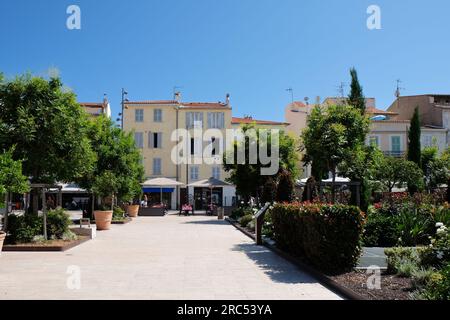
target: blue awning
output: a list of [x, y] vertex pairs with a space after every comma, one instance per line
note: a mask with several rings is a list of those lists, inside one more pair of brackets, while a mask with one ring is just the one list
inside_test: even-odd
[[[161, 192], [161, 188], [145, 188], [144, 186], [143, 191], [145, 193], [159, 193]], [[176, 189], [172, 188], [162, 188], [162, 192], [165, 193], [171, 193]]]

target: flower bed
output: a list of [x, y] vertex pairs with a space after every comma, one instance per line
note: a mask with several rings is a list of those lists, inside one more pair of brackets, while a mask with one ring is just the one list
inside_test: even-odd
[[367, 221], [363, 240], [364, 246], [371, 247], [417, 246], [430, 244], [430, 239], [436, 235], [435, 223], [441, 222], [450, 226], [450, 204], [441, 201], [441, 198], [431, 195], [417, 194], [412, 197], [407, 194], [402, 193], [386, 195], [380, 202], [369, 208], [367, 216]]
[[73, 239], [69, 240], [60, 240], [62, 239], [44, 241], [36, 242], [3, 245], [3, 251], [18, 252], [47, 252], [62, 251], [66, 251], [87, 241], [90, 240], [90, 237], [84, 236], [77, 236]]

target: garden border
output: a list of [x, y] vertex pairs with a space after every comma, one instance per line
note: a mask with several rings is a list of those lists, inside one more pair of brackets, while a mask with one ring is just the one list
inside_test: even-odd
[[82, 238], [71, 242], [66, 245], [43, 246], [33, 245], [35, 246], [28, 245], [24, 245], [20, 246], [16, 245], [3, 245], [3, 252], [63, 252], [67, 251], [88, 241], [91, 240], [89, 237], [84, 237]]
[[[352, 290], [346, 287], [341, 285], [323, 273], [314, 268], [300, 259], [289, 254], [268, 243], [263, 238], [263, 245], [267, 248], [272, 251], [276, 254], [294, 264], [298, 268], [316, 278], [319, 282], [332, 291], [346, 299], [351, 300], [367, 300]], [[256, 240], [256, 236], [238, 225], [238, 222], [227, 217], [226, 220], [237, 229], [253, 240]]]

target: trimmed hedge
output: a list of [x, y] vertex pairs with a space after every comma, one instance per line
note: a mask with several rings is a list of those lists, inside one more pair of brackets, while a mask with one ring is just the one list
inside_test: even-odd
[[313, 204], [309, 203], [293, 203], [291, 204], [276, 204], [271, 211], [271, 215], [275, 240], [278, 247], [296, 256], [303, 257], [317, 268], [326, 273], [333, 274], [349, 271], [356, 265], [361, 253], [361, 243], [365, 218], [363, 213], [357, 207], [341, 205]]

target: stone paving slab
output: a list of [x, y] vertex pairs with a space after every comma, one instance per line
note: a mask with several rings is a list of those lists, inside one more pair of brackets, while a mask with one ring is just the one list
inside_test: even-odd
[[[320, 284], [313, 278], [266, 248], [254, 245], [251, 240], [225, 221], [219, 221], [214, 217], [199, 216], [189, 217], [171, 215], [164, 217], [140, 217], [126, 225], [114, 225], [111, 230], [98, 232], [97, 238], [67, 252], [49, 253], [30, 253], [4, 252], [0, 257], [0, 299], [124, 299], [128, 300], [157, 299], [211, 300], [216, 299], [267, 299], [271, 300], [284, 299], [290, 300], [313, 299], [335, 300], [341, 298]], [[69, 266], [77, 266], [81, 272], [81, 288], [77, 290], [69, 289], [66, 284], [71, 275], [66, 272]]]

